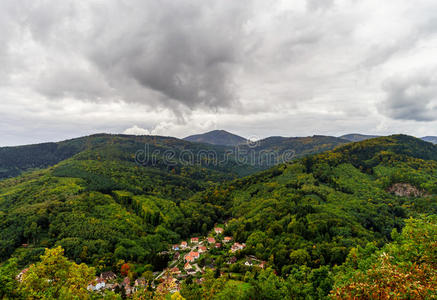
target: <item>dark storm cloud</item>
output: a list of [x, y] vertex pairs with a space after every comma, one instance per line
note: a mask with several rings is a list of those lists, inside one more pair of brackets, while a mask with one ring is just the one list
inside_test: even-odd
[[437, 120], [437, 83], [436, 70], [428, 71], [423, 70], [419, 73], [416, 73], [405, 76], [397, 76], [386, 80], [383, 85], [383, 88], [386, 93], [386, 97], [382, 103], [380, 109], [382, 113], [392, 118], [402, 120], [429, 121]]
[[[218, 2], [196, 1], [106, 1], [83, 7], [75, 2], [33, 7], [29, 10], [26, 25], [36, 41], [54, 52], [54, 60], [68, 52], [71, 62], [60, 61], [56, 64], [48, 66], [43, 77], [39, 79], [35, 90], [50, 98], [69, 96], [84, 100], [94, 100], [107, 96], [107, 91], [112, 88], [117, 98], [127, 102], [137, 102], [153, 105], [158, 104], [177, 107], [174, 103], [183, 105], [192, 109], [199, 106], [213, 108], [230, 106], [237, 98], [233, 75], [242, 56], [245, 23], [251, 11], [249, 1]], [[76, 64], [81, 64], [86, 66], [77, 68]], [[158, 99], [151, 99], [151, 93]], [[60, 84], [61, 77], [65, 82]]]

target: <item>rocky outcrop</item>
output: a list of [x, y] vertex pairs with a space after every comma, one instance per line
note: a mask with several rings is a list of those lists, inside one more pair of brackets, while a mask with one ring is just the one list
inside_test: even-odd
[[422, 190], [420, 190], [412, 185], [407, 183], [396, 183], [389, 187], [387, 191], [397, 196], [406, 197], [421, 197], [426, 195], [426, 193]]

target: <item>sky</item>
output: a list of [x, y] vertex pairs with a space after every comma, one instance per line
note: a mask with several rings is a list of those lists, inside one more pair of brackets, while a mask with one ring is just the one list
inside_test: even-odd
[[221, 0], [128, 0], [1, 0], [0, 5], [0, 146], [62, 140], [97, 133], [149, 134], [181, 137], [217, 129], [224, 129], [251, 139], [273, 136], [307, 136], [317, 134], [340, 136], [347, 133], [386, 134], [403, 133], [418, 136], [437, 135], [437, 0], [286, 0]]

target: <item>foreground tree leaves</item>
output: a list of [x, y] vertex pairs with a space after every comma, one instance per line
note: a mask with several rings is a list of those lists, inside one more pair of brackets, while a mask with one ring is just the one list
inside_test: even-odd
[[[364, 249], [356, 249], [351, 252], [341, 274], [337, 279], [337, 287], [330, 295], [335, 299], [433, 299], [437, 297], [437, 216], [432, 216], [419, 220], [409, 219], [401, 235], [394, 232], [393, 236], [395, 241], [387, 245], [370, 258], [363, 255]], [[366, 259], [370, 262], [370, 268], [360, 267]]]
[[68, 260], [64, 255], [64, 250], [60, 247], [52, 249], [46, 249], [45, 253], [41, 257], [41, 262], [31, 265], [28, 270], [23, 276], [22, 281], [19, 288], [21, 293], [27, 298], [34, 299], [88, 299], [89, 295], [87, 288], [88, 283], [95, 278], [95, 272], [94, 268], [89, 267], [84, 264], [77, 265], [77, 264]]

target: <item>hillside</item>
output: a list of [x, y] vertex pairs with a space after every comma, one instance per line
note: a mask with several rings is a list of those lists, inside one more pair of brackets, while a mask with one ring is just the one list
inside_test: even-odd
[[204, 143], [216, 145], [231, 146], [235, 146], [247, 143], [247, 139], [237, 135], [228, 132], [224, 130], [214, 130], [209, 132], [201, 134], [192, 135], [184, 138], [184, 140], [192, 142], [200, 143]]
[[0, 179], [3, 178], [18, 176], [24, 171], [31, 169], [42, 169], [55, 164], [63, 160], [71, 157], [81, 151], [84, 150], [90, 139], [82, 138], [56, 143], [48, 143], [11, 147], [0, 147]]
[[316, 135], [309, 137], [270, 137], [253, 143], [249, 145], [243, 145], [239, 147], [240, 152], [246, 154], [248, 158], [253, 160], [262, 167], [266, 168], [271, 167], [277, 164], [286, 162], [305, 156], [333, 149], [341, 145], [348, 143], [348, 141], [334, 137]]

